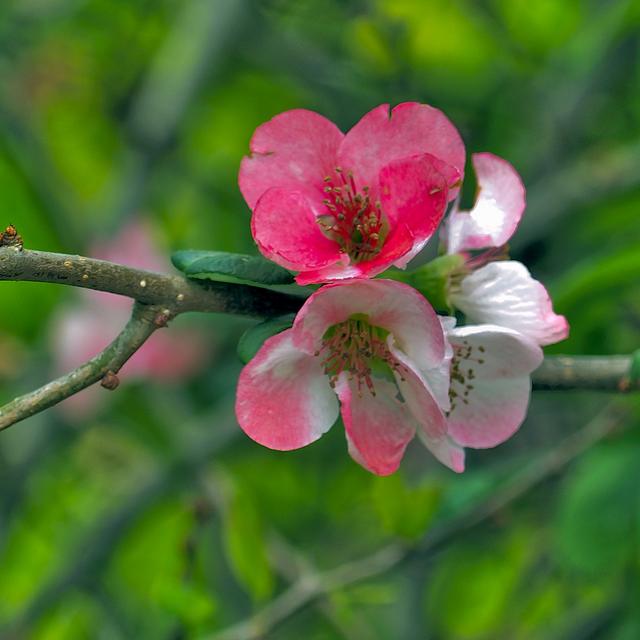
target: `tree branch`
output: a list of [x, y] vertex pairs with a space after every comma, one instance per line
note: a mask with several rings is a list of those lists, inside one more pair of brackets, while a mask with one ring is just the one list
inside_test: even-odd
[[[33, 392], [17, 398], [0, 409], [0, 431], [53, 405], [104, 378], [109, 371], [115, 374], [156, 329], [178, 314], [189, 311], [218, 312], [260, 317], [269, 317], [297, 311], [304, 302], [304, 297], [253, 286], [205, 281], [195, 282], [179, 275], [165, 275], [80, 256], [26, 250], [16, 246], [0, 246], [0, 280], [29, 281], [62, 284], [128, 296], [136, 301], [132, 318], [118, 338], [103, 352], [77, 369]], [[544, 363], [533, 375], [533, 389], [561, 390], [582, 389], [625, 392], [640, 390], [640, 380], [630, 380], [631, 356], [556, 356], [546, 358]]]
[[632, 380], [630, 375], [633, 356], [620, 355], [604, 356], [547, 356], [542, 364], [533, 374], [532, 378], [534, 390], [590, 390], [627, 392], [640, 390], [640, 379]]
[[252, 286], [204, 281], [196, 283], [181, 276], [160, 274], [86, 257], [21, 249], [17, 247], [0, 247], [0, 280], [26, 281], [61, 284], [124, 295], [147, 305], [160, 305], [168, 309], [172, 315], [190, 311], [227, 313], [259, 317], [268, 317], [297, 311], [305, 298]]
[[13, 425], [54, 405], [105, 378], [106, 374], [115, 375], [127, 361], [144, 343], [159, 326], [155, 321], [162, 308], [155, 306], [147, 306], [136, 303], [129, 321], [122, 331], [105, 350], [78, 368], [32, 392], [19, 397], [0, 408], [0, 431]]

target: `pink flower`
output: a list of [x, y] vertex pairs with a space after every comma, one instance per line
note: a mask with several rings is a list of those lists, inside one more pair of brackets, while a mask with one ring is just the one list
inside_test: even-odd
[[[131, 311], [132, 301], [127, 298], [108, 293], [82, 290], [77, 303], [66, 306], [54, 317], [51, 331], [52, 345], [56, 369], [61, 372], [69, 371], [94, 356], [111, 342], [127, 322]], [[132, 357], [122, 369], [122, 379], [152, 379], [163, 382], [172, 382], [194, 373], [204, 364], [204, 354], [208, 347], [208, 342], [200, 332], [176, 326], [171, 326], [155, 333]], [[90, 254], [98, 258], [147, 270], [165, 271], [168, 267], [151, 240], [153, 235], [151, 227], [139, 221], [130, 223], [108, 242], [94, 247]], [[98, 396], [95, 389], [88, 389], [67, 400], [62, 406], [77, 415], [84, 414], [95, 406]]]
[[440, 404], [448, 404], [449, 374], [444, 335], [438, 317], [425, 299], [411, 287], [395, 281], [365, 279], [324, 286], [307, 300], [295, 319], [293, 327], [267, 340], [255, 357], [241, 372], [237, 390], [236, 413], [240, 425], [253, 440], [272, 449], [289, 450], [305, 446], [321, 437], [335, 422], [340, 411], [344, 422], [349, 451], [353, 458], [367, 469], [379, 475], [392, 474], [398, 467], [407, 445], [416, 434], [440, 461], [456, 471], [464, 469], [463, 450], [448, 439], [446, 419]]
[[525, 207], [525, 188], [517, 172], [507, 161], [488, 153], [478, 153], [472, 157], [478, 181], [478, 195], [472, 211], [460, 211], [456, 205], [446, 222], [441, 237], [448, 253], [464, 252], [469, 250], [488, 249], [485, 253], [468, 260], [467, 267], [461, 277], [453, 277], [449, 292], [449, 300], [473, 322], [493, 324], [513, 329], [543, 345], [555, 343], [567, 337], [569, 328], [566, 319], [553, 311], [551, 300], [545, 287], [533, 278], [525, 266], [518, 262], [505, 260], [494, 261], [517, 228]]
[[540, 365], [543, 359], [542, 351], [534, 340], [514, 330], [494, 325], [467, 326], [455, 328], [455, 318], [443, 318], [442, 322], [450, 347], [446, 358], [450, 359], [451, 381], [449, 390], [450, 404], [447, 411], [447, 427], [450, 438], [460, 446], [476, 448], [491, 448], [503, 442], [515, 433], [525, 418], [531, 390], [530, 374]]
[[464, 169], [465, 149], [457, 130], [439, 110], [417, 103], [402, 103], [389, 112], [389, 105], [381, 105], [367, 114], [345, 135], [329, 120], [313, 112], [300, 109], [284, 112], [257, 128], [250, 143], [251, 155], [242, 160], [239, 177], [240, 188], [252, 212], [252, 232], [260, 251], [268, 258], [291, 270], [300, 272], [296, 279], [300, 285], [356, 277], [375, 276], [393, 264], [402, 268], [420, 251], [440, 223], [449, 200], [455, 197]]

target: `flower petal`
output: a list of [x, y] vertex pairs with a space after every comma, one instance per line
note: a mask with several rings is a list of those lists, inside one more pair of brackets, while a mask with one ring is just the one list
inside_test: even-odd
[[410, 286], [396, 281], [377, 279], [373, 280], [353, 280], [338, 284], [330, 284], [323, 287], [309, 297], [297, 315], [293, 328], [295, 345], [310, 354], [314, 353], [322, 346], [322, 339], [328, 328], [358, 314], [366, 314], [370, 324], [386, 329], [394, 336], [396, 345], [406, 353], [421, 371], [439, 366], [444, 356], [445, 344], [442, 328], [434, 311], [425, 298]]
[[288, 269], [299, 271], [324, 267], [342, 260], [339, 244], [325, 236], [317, 221], [311, 205], [302, 193], [278, 188], [272, 188], [265, 192], [258, 201], [251, 222], [253, 236], [261, 252], [268, 258]]
[[[441, 111], [427, 105], [413, 102], [398, 104], [389, 114], [389, 104], [381, 105], [368, 113], [347, 133], [340, 146], [338, 153], [338, 158], [340, 165], [353, 171], [360, 185], [375, 186], [381, 169], [393, 161], [412, 156], [429, 153], [457, 170], [462, 178], [464, 173], [465, 155], [464, 143], [455, 127]], [[458, 189], [454, 187], [448, 197], [452, 198], [456, 196]]]
[[287, 330], [268, 339], [257, 354], [242, 371], [239, 378], [236, 403], [236, 415], [241, 428], [255, 441], [272, 449], [283, 450], [296, 449], [307, 445], [321, 437], [334, 423], [338, 416], [338, 401], [316, 358], [296, 349], [292, 342], [292, 330]]
[[479, 191], [472, 211], [459, 211], [456, 206], [447, 220], [445, 235], [448, 254], [467, 250], [501, 246], [506, 243], [516, 230], [526, 205], [525, 188], [519, 175], [512, 165], [505, 160], [490, 153], [477, 153], [472, 156]]
[[[401, 225], [406, 225], [414, 239], [413, 246], [419, 251], [433, 234], [443, 218], [447, 205], [450, 186], [459, 181], [460, 175], [456, 169], [445, 164], [430, 154], [424, 154], [394, 161], [382, 168], [379, 175], [381, 204], [391, 228], [391, 233], [382, 249], [383, 254], [393, 243], [394, 231]], [[403, 266], [417, 253], [413, 250], [410, 255], [402, 255], [399, 266]]]
[[338, 379], [335, 389], [341, 402], [341, 412], [349, 445], [349, 452], [357, 462], [373, 473], [383, 476], [395, 472], [399, 466], [406, 447], [415, 434], [415, 423], [410, 415], [396, 397], [397, 393], [396, 386], [391, 382], [381, 379], [375, 380], [376, 396], [365, 390], [359, 395], [354, 381], [348, 381], [347, 373], [342, 373]]
[[434, 439], [425, 434], [423, 430], [418, 429], [417, 434], [418, 437], [425, 447], [427, 447], [434, 457], [440, 462], [457, 473], [462, 473], [465, 469], [465, 456], [464, 449], [452, 440], [448, 435], [440, 439]]
[[524, 265], [515, 261], [492, 262], [463, 278], [458, 288], [452, 289], [450, 296], [451, 303], [463, 312], [473, 322], [494, 324], [513, 329], [531, 338], [541, 345], [548, 345], [567, 338], [569, 328], [565, 317], [554, 313], [549, 295], [543, 285], [534, 279]]
[[[425, 433], [430, 437], [436, 439], [440, 439], [447, 433], [447, 426], [445, 417], [435, 398], [433, 393], [427, 381], [421, 373], [404, 353], [394, 345], [393, 337], [389, 336], [387, 341], [390, 350], [394, 356], [403, 366], [402, 370], [394, 371], [394, 375], [398, 388], [410, 411]], [[444, 382], [448, 388], [449, 378], [448, 371], [442, 371]]]
[[269, 188], [278, 187], [293, 190], [306, 189], [313, 186], [317, 191], [320, 202], [322, 196], [323, 178], [333, 172], [336, 164], [336, 154], [344, 135], [332, 122], [315, 112], [302, 109], [296, 109], [281, 113], [257, 128], [250, 142], [251, 155], [242, 160], [239, 176], [240, 189], [250, 208], [254, 208], [258, 200]]
[[454, 395], [448, 418], [449, 435], [459, 444], [476, 448], [493, 447], [509, 438], [519, 427], [525, 418], [530, 394], [530, 373], [541, 364], [543, 357], [542, 351], [534, 341], [513, 330], [491, 325], [464, 326], [449, 332], [448, 338], [454, 348], [454, 359], [452, 363], [452, 381], [451, 390]]

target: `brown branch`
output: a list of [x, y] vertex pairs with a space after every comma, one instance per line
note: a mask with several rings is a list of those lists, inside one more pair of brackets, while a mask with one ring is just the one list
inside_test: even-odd
[[[33, 392], [17, 398], [0, 409], [0, 431], [55, 404], [100, 380], [108, 388], [115, 388], [117, 380], [114, 375], [131, 356], [156, 329], [178, 314], [189, 311], [218, 312], [261, 317], [269, 317], [297, 311], [304, 301], [304, 297], [253, 286], [215, 282], [195, 282], [179, 275], [165, 275], [80, 256], [25, 250], [14, 241], [0, 248], [0, 280], [12, 280], [62, 284], [113, 293], [133, 298], [136, 302], [132, 319], [115, 341], [103, 352], [77, 369]], [[640, 380], [631, 380], [629, 376], [632, 358], [628, 356], [590, 357], [557, 356], [548, 358], [533, 375], [533, 388], [538, 389], [583, 389], [613, 391], [640, 390]]]
[[74, 370], [32, 392], [19, 397], [0, 408], [0, 431], [55, 405], [65, 399], [102, 380], [107, 388], [115, 388], [117, 381], [116, 375], [129, 358], [138, 350], [159, 326], [157, 316], [162, 313], [161, 308], [156, 306], [147, 306], [136, 303], [129, 321], [122, 331], [110, 345], [98, 355]]
[[533, 389], [538, 390], [582, 390], [624, 392], [640, 391], [640, 379], [632, 380], [630, 375], [633, 356], [622, 355], [600, 356], [559, 356], [546, 356], [543, 363], [532, 375]]
[[253, 286], [206, 281], [195, 282], [178, 275], [168, 275], [137, 269], [100, 260], [79, 256], [28, 250], [17, 247], [0, 247], [0, 280], [23, 281], [62, 284], [123, 295], [148, 305], [160, 305], [170, 310], [172, 315], [191, 311], [229, 313], [257, 317], [268, 317], [290, 313], [299, 309], [305, 298]]

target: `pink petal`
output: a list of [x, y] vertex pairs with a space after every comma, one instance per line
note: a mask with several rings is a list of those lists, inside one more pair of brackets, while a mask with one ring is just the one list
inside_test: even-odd
[[349, 382], [347, 374], [342, 373], [339, 378], [335, 388], [341, 403], [341, 412], [349, 444], [349, 451], [357, 462], [373, 473], [383, 476], [395, 472], [399, 466], [406, 447], [415, 434], [415, 425], [410, 415], [396, 398], [397, 390], [394, 384], [386, 380], [375, 379], [376, 397], [365, 389], [359, 395], [355, 382]]
[[471, 249], [478, 249], [501, 246], [506, 243], [516, 230], [526, 205], [525, 188], [519, 175], [510, 163], [499, 157], [489, 153], [476, 153], [472, 157], [478, 185], [478, 194], [473, 209], [468, 212], [454, 209], [447, 222], [445, 234], [448, 254]]
[[265, 192], [258, 201], [252, 217], [252, 230], [253, 236], [261, 252], [268, 258], [288, 269], [299, 271], [320, 268], [343, 260], [338, 243], [326, 237], [318, 224], [313, 210], [309, 202], [302, 193], [278, 188], [272, 188]]
[[417, 432], [417, 436], [423, 444], [432, 454], [437, 460], [449, 468], [458, 473], [464, 472], [465, 468], [465, 456], [464, 449], [452, 440], [448, 435], [440, 439], [433, 439], [419, 429]]
[[[422, 443], [427, 447], [437, 460], [446, 466], [459, 473], [464, 472], [464, 450], [448, 437], [448, 424], [444, 414], [436, 399], [427, 379], [418, 371], [407, 357], [393, 345], [389, 338], [389, 345], [395, 357], [406, 367], [403, 371], [395, 373], [396, 382], [401, 393], [418, 425], [417, 433]], [[449, 374], [447, 361], [447, 369], [439, 369], [438, 374], [440, 388], [446, 389], [446, 404], [448, 405]]]
[[250, 208], [254, 208], [258, 200], [269, 188], [278, 187], [290, 190], [306, 189], [313, 185], [317, 190], [320, 202], [322, 196], [323, 178], [333, 172], [336, 165], [336, 153], [344, 135], [332, 122], [317, 113], [302, 109], [296, 109], [279, 114], [257, 128], [250, 142], [251, 155], [242, 160], [239, 176], [240, 189]]
[[515, 261], [492, 262], [463, 278], [458, 287], [450, 291], [450, 299], [452, 304], [464, 312], [467, 317], [474, 322], [494, 324], [513, 329], [531, 338], [541, 345], [553, 344], [567, 337], [569, 328], [565, 317], [554, 313], [551, 300], [544, 286], [533, 278], [524, 265]]
[[321, 437], [334, 423], [338, 416], [338, 402], [316, 358], [300, 351], [293, 346], [291, 329], [268, 339], [257, 354], [241, 372], [238, 383], [236, 403], [236, 414], [240, 427], [255, 441], [272, 449], [283, 450], [296, 449], [307, 445]]
[[[406, 355], [394, 345], [392, 337], [388, 336], [388, 343], [389, 348], [393, 355], [404, 367], [400, 370], [393, 373], [400, 392], [409, 409], [425, 434], [434, 439], [441, 439], [447, 433], [447, 425], [445, 417], [435, 398], [429, 384], [425, 378]], [[442, 371], [443, 382], [448, 388], [449, 378], [448, 372]]]
[[[459, 181], [460, 175], [454, 168], [444, 164], [437, 158], [428, 154], [424, 154], [394, 161], [382, 168], [379, 175], [381, 204], [390, 224], [391, 232], [382, 249], [382, 253], [387, 253], [394, 243], [394, 234], [400, 225], [405, 225], [413, 237], [413, 248], [421, 249], [433, 234], [443, 218], [448, 201], [449, 187]], [[412, 251], [410, 255], [400, 254], [400, 266], [404, 266], [417, 251]]]
[[[347, 133], [340, 146], [338, 153], [339, 164], [345, 168], [352, 170], [360, 185], [376, 186], [379, 173], [383, 167], [396, 160], [412, 156], [429, 153], [457, 170], [462, 178], [464, 173], [465, 153], [464, 143], [455, 127], [442, 112], [430, 106], [413, 102], [398, 104], [389, 115], [389, 105], [381, 105], [368, 113]], [[452, 199], [456, 196], [458, 189], [454, 187], [448, 196]]]
[[530, 394], [530, 374], [541, 364], [543, 357], [542, 351], [534, 341], [513, 330], [490, 325], [460, 327], [449, 332], [448, 338], [455, 350], [451, 388], [455, 395], [448, 418], [449, 435], [459, 444], [476, 448], [493, 447], [509, 438], [519, 427], [525, 418]]
[[343, 254], [340, 261], [318, 269], [306, 271], [301, 271], [295, 278], [297, 284], [304, 286], [314, 284], [339, 281], [365, 277], [369, 277], [369, 272], [366, 267], [366, 263], [351, 264], [347, 262], [349, 258]]
[[411, 287], [399, 282], [381, 279], [371, 280], [362, 279], [324, 286], [309, 297], [297, 315], [293, 328], [295, 345], [310, 354], [314, 353], [322, 346], [322, 338], [329, 327], [344, 321], [356, 314], [365, 314], [370, 324], [386, 329], [393, 334], [396, 345], [406, 353], [421, 370], [427, 370], [439, 366], [444, 356], [444, 335], [439, 321], [433, 309], [424, 297]]

